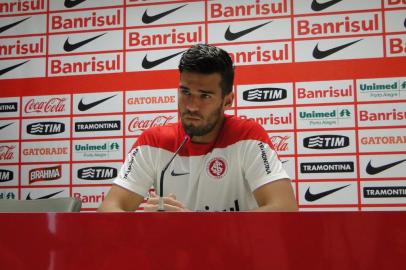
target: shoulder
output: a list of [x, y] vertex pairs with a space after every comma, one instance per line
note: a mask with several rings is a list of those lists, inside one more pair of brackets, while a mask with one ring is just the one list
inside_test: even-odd
[[178, 139], [179, 135], [179, 123], [172, 123], [164, 126], [159, 126], [150, 128], [144, 131], [137, 140], [133, 147], [134, 148], [140, 146], [149, 146], [171, 150], [174, 146]]
[[267, 143], [269, 142], [269, 137], [267, 133], [262, 126], [253, 120], [246, 119], [242, 119], [238, 117], [234, 116], [226, 116], [226, 117], [223, 129], [223, 136], [230, 144], [235, 143], [239, 141], [246, 140], [252, 140], [261, 141]]

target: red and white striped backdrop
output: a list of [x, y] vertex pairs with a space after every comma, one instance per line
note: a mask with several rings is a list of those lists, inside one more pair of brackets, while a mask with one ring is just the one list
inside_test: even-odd
[[0, 199], [35, 199], [43, 197], [74, 196], [82, 199], [85, 210], [94, 210], [104, 197], [128, 150], [142, 131], [151, 126], [177, 121], [177, 66], [181, 53], [193, 43], [209, 43], [222, 47], [230, 53], [236, 65], [235, 104], [228, 113], [257, 120], [267, 130], [291, 178], [300, 210], [406, 210], [406, 0], [273, 0], [217, 1], [57, 0], [0, 0]]

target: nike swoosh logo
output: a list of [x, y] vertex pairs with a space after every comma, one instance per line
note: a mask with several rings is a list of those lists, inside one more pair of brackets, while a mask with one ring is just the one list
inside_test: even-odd
[[0, 27], [0, 33], [1, 33], [21, 23], [29, 19], [30, 18], [32, 17], [28, 17], [28, 18], [23, 19], [19, 21], [9, 24], [5, 26]]
[[406, 27], [406, 19], [405, 17], [404, 24], [405, 29]]
[[289, 161], [290, 160], [285, 160], [280, 162], [282, 163], [283, 164]]
[[366, 171], [368, 174], [373, 175], [377, 174], [393, 167], [406, 161], [406, 159], [404, 159], [399, 161], [398, 161], [384, 165], [377, 167], [375, 167], [371, 165], [371, 161], [367, 164]]
[[14, 123], [10, 123], [8, 124], [7, 124], [3, 126], [0, 127], [0, 130], [4, 129], [4, 128], [13, 124]]
[[106, 34], [107, 33], [104, 33], [97, 36], [84, 40], [80, 42], [74, 43], [69, 43], [69, 38], [67, 38], [64, 44], [64, 49], [66, 52], [70, 52], [75, 50], [94, 40]]
[[147, 10], [146, 9], [142, 17], [142, 22], [146, 24], [149, 24], [154, 22], [176, 11], [182, 8], [187, 5], [183, 5], [175, 8], [161, 13], [151, 16], [147, 14]]
[[20, 66], [25, 64], [26, 63], [30, 61], [31, 60], [27, 60], [27, 61], [17, 64], [13, 66], [8, 67], [4, 69], [0, 70], [0, 76], [1, 76], [6, 73]]
[[312, 202], [320, 199], [331, 194], [340, 190], [344, 188], [349, 186], [351, 184], [347, 185], [330, 190], [329, 190], [319, 193], [314, 194], [310, 192], [310, 186], [307, 190], [305, 194], [305, 199], [310, 202]]
[[174, 176], [180, 176], [189, 174], [189, 172], [187, 173], [175, 173], [174, 169], [173, 171], [172, 169], [171, 175]]
[[83, 103], [83, 97], [80, 101], [78, 105], [78, 110], [81, 111], [86, 111], [108, 100], [116, 96], [117, 95], [115, 95], [99, 100], [86, 104]]
[[350, 46], [362, 40], [363, 39], [359, 39], [359, 40], [354, 41], [343, 45], [326, 50], [323, 51], [319, 50], [318, 45], [318, 43], [316, 46], [313, 51], [313, 57], [316, 59], [322, 59], [344, 49], [345, 48]]
[[46, 195], [35, 199], [31, 198], [30, 193], [27, 195], [26, 200], [34, 200], [43, 199], [47, 199], [52, 197], [64, 191], [63, 190], [50, 194]]
[[313, 0], [312, 4], [311, 5], [311, 9], [314, 11], [321, 11], [330, 7], [342, 1], [343, 0], [333, 0], [323, 3], [318, 3], [318, 1], [317, 0]]
[[65, 0], [64, 3], [65, 7], [68, 8], [72, 8], [82, 3], [83, 2], [87, 1], [85, 0], [78, 0], [74, 1], [70, 0]]
[[145, 69], [150, 69], [161, 64], [166, 61], [167, 61], [176, 56], [184, 52], [185, 51], [181, 51], [181, 52], [176, 53], [163, 58], [158, 59], [154, 61], [150, 61], [147, 59], [147, 55], [146, 54], [142, 62], [142, 67]]
[[273, 21], [270, 21], [265, 23], [246, 29], [241, 31], [235, 32], [234, 33], [230, 31], [230, 25], [227, 29], [224, 36], [226, 40], [231, 41], [241, 38], [241, 37], [250, 33], [272, 22]]

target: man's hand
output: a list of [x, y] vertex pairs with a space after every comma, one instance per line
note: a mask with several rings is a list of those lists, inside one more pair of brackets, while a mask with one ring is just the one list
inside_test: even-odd
[[[169, 196], [167, 197], [163, 197], [164, 203], [164, 210], [170, 212], [186, 212], [190, 211], [179, 201], [176, 200], [176, 196], [173, 194], [169, 194]], [[149, 199], [147, 201], [144, 205], [144, 211], [147, 212], [153, 212], [158, 211], [159, 197], [155, 192], [151, 192], [150, 195]]]

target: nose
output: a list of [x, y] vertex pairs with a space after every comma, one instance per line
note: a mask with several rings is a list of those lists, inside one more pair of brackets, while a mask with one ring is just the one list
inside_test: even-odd
[[187, 110], [191, 112], [195, 112], [199, 110], [199, 100], [196, 96], [192, 95], [190, 95], [186, 100], [186, 106], [185, 106]]

